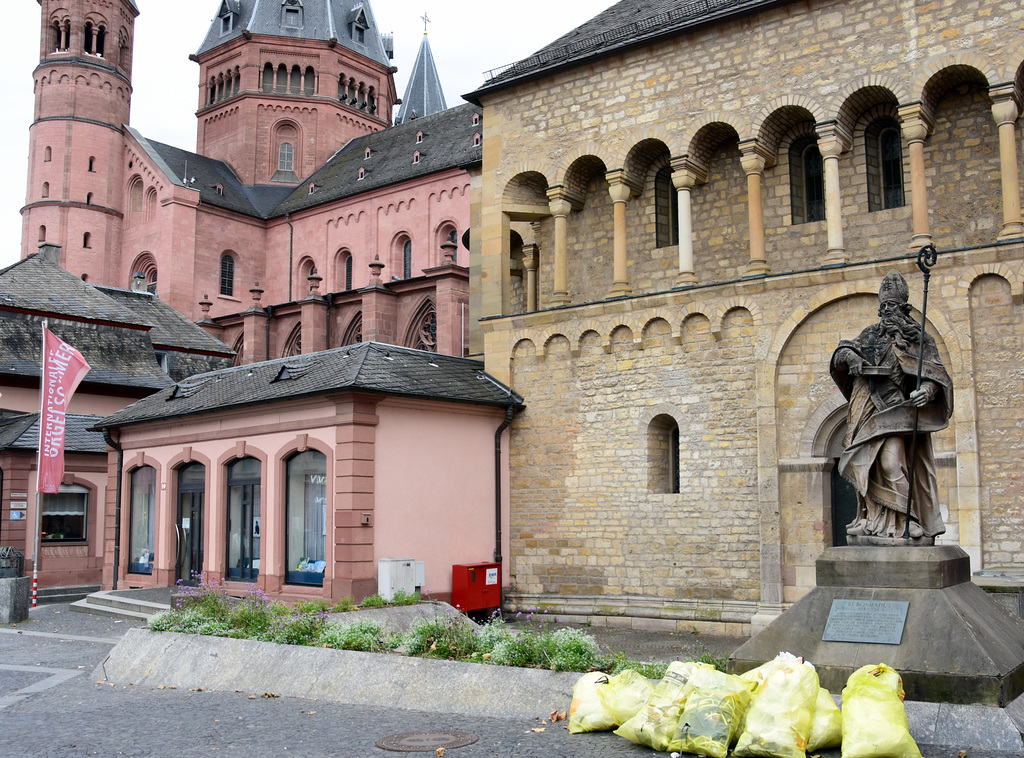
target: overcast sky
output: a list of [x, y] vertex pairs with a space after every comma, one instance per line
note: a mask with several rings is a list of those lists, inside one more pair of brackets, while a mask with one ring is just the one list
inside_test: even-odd
[[[425, 27], [420, 17], [426, 14], [431, 22], [426, 28], [449, 108], [462, 103], [461, 96], [484, 83], [483, 72], [524, 58], [613, 4], [616, 0], [589, 0], [583, 3], [554, 3], [549, 0], [519, 0], [515, 2], [486, 4], [451, 0], [377, 0], [371, 4], [380, 31], [394, 34], [397, 91], [402, 97]], [[131, 122], [146, 137], [194, 151], [199, 67], [187, 59], [200, 46], [220, 5], [220, 0], [136, 0], [141, 12], [136, 21]], [[30, 0], [4, 0], [17, 3], [32, 21], [26, 27], [31, 33], [5, 35], [5, 64], [0, 79], [5, 94], [0, 133], [10, 163], [5, 182], [0, 187], [0, 267], [16, 262], [20, 255], [21, 229], [20, 209], [25, 202], [29, 128], [33, 110], [33, 71], [39, 60], [40, 7]]]

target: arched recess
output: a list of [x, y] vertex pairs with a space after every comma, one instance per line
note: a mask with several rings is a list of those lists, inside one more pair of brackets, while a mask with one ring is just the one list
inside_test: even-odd
[[336, 252], [334, 260], [334, 284], [333, 289], [337, 292], [353, 290], [353, 259], [351, 251], [347, 248], [341, 248]]
[[144, 210], [144, 188], [143, 181], [140, 176], [135, 176], [130, 181], [128, 187], [128, 221], [131, 226], [137, 225], [145, 221]]
[[[601, 159], [593, 155], [585, 155], [576, 159], [568, 168], [564, 177], [564, 192], [573, 209], [566, 218], [566, 285], [569, 297], [575, 302], [588, 302], [602, 299], [606, 296], [613, 277], [613, 264], [611, 256], [614, 231], [609, 221], [613, 216], [613, 205], [606, 177], [607, 167]], [[544, 276], [548, 272], [543, 270], [541, 280], [553, 282], [554, 270], [551, 276]]]
[[267, 163], [275, 170], [270, 181], [281, 182], [298, 182], [303, 159], [302, 147], [303, 143], [301, 127], [295, 122], [289, 119], [285, 119], [276, 123], [271, 129], [270, 152]]
[[297, 356], [302, 354], [301, 330], [301, 323], [297, 323], [292, 329], [284, 345], [281, 353], [281, 357], [288, 357]]
[[438, 225], [433, 236], [434, 242], [433, 246], [436, 259], [436, 264], [439, 265], [445, 262], [444, 251], [441, 246], [443, 243], [450, 242], [455, 243], [456, 247], [451, 249], [454, 257], [453, 262], [458, 262], [458, 251], [459, 235], [458, 228], [454, 220], [446, 219]]
[[412, 277], [413, 267], [412, 263], [413, 245], [409, 232], [402, 231], [395, 235], [392, 241], [390, 254], [391, 262], [390, 270], [397, 272], [401, 272], [401, 275], [395, 274], [394, 276], [404, 279]]
[[410, 320], [403, 343], [406, 347], [432, 352], [437, 352], [437, 323], [436, 308], [433, 300], [428, 298], [423, 301], [414, 312], [413, 316]]
[[362, 314], [360, 310], [351, 319], [343, 334], [341, 342], [341, 346], [347, 346], [357, 344], [363, 342], [362, 333]]
[[301, 256], [296, 267], [296, 285], [295, 290], [298, 294], [300, 299], [310, 292], [310, 286], [309, 277], [318, 270], [312, 257], [308, 256]]
[[235, 353], [232, 359], [232, 365], [237, 366], [242, 365], [243, 359], [244, 334], [240, 333], [232, 345], [232, 349]]
[[158, 268], [155, 258], [151, 252], [143, 252], [136, 257], [128, 274], [128, 280], [127, 285], [130, 289], [133, 280], [136, 274], [142, 274], [147, 284], [151, 289], [156, 287], [158, 275]]

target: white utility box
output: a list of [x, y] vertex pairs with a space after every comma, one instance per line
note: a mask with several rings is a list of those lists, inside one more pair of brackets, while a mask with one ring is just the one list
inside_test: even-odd
[[416, 591], [417, 585], [417, 577], [422, 575], [423, 562], [416, 561], [411, 558], [381, 558], [378, 562], [378, 593], [386, 602], [392, 602], [397, 591], [402, 591], [410, 595]]

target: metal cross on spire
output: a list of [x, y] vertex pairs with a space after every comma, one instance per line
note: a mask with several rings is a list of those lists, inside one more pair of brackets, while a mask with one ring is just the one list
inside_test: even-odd
[[423, 20], [424, 24], [424, 34], [428, 33], [427, 32], [427, 24], [430, 23], [430, 20], [426, 12], [425, 12], [423, 16], [419, 17]]

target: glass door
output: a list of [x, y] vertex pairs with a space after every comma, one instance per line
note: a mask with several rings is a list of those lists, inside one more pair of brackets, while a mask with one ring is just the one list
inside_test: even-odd
[[203, 570], [203, 531], [205, 488], [205, 467], [201, 464], [192, 464], [179, 470], [178, 481], [178, 505], [175, 529], [177, 545], [176, 560], [176, 577], [179, 583], [194, 586], [198, 585], [198, 578]]

